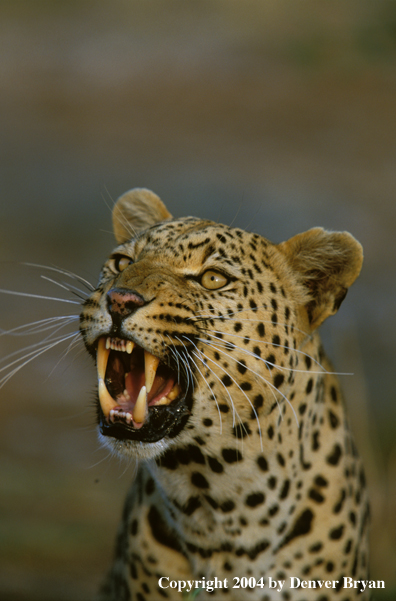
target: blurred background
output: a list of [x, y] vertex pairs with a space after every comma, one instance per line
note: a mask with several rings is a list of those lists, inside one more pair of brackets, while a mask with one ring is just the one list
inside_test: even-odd
[[[44, 277], [77, 283], [58, 273], [22, 264], [26, 262], [68, 269], [95, 284], [103, 261], [113, 246], [110, 209], [115, 199], [130, 187], [145, 186], [159, 194], [175, 216], [192, 214], [253, 230], [277, 243], [312, 226], [351, 231], [365, 248], [365, 268], [336, 316], [323, 325], [324, 344], [338, 371], [355, 374], [341, 377], [358, 446], [365, 462], [372, 504], [372, 579], [387, 581], [374, 599], [394, 601], [396, 595], [396, 411], [394, 379], [395, 338], [396, 162], [396, 3], [392, 1], [284, 0], [147, 0], [13, 1], [0, 3], [0, 118], [1, 136], [0, 289], [73, 300], [74, 296]], [[1, 335], [0, 446], [0, 598], [12, 601], [87, 601], [92, 598], [112, 555], [114, 537], [125, 493], [133, 475], [133, 467], [112, 458], [97, 445], [93, 411], [94, 367], [79, 343], [70, 349], [71, 337], [31, 361], [50, 331], [27, 335], [22, 328], [10, 336]], [[0, 295], [0, 327], [5, 330], [50, 317], [79, 314], [78, 304], [4, 294]], [[74, 332], [77, 321], [49, 338]], [[7, 376], [26, 361], [26, 365], [8, 381]]]

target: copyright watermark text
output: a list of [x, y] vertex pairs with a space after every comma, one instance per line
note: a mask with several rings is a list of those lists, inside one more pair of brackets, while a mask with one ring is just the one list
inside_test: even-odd
[[291, 577], [287, 580], [277, 580], [270, 577], [257, 579], [253, 577], [238, 577], [219, 579], [215, 577], [212, 579], [201, 578], [200, 580], [173, 580], [168, 577], [161, 577], [158, 582], [160, 589], [174, 589], [181, 593], [190, 593], [194, 591], [203, 590], [207, 592], [212, 592], [216, 589], [224, 589], [233, 588], [250, 589], [261, 588], [276, 589], [277, 593], [285, 589], [311, 589], [315, 588], [322, 589], [355, 589], [359, 593], [363, 592], [367, 589], [372, 589], [385, 588], [385, 581], [381, 580], [355, 580], [350, 577], [344, 577], [340, 580], [303, 580], [297, 577]]

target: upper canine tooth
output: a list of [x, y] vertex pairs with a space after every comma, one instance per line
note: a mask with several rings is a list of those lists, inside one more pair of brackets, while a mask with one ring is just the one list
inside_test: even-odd
[[132, 341], [128, 341], [126, 345], [126, 352], [129, 354], [131, 354], [133, 350], [134, 347], [134, 343]]
[[98, 340], [97, 357], [98, 390], [100, 404], [105, 417], [108, 418], [111, 410], [113, 410], [117, 403], [112, 398], [108, 391], [104, 380], [105, 376], [108, 359], [110, 353], [109, 340], [103, 337]]
[[148, 393], [150, 392], [155, 378], [156, 373], [160, 360], [149, 352], [145, 350], [144, 352], [145, 362], [145, 380], [146, 384], [145, 385]]
[[98, 378], [104, 380], [105, 378], [105, 374], [110, 350], [108, 347], [108, 339], [102, 338], [99, 339], [97, 351], [97, 368]]
[[144, 422], [145, 420], [147, 410], [147, 406], [146, 402], [147, 398], [147, 393], [146, 386], [142, 386], [137, 399], [135, 406], [133, 410], [133, 418], [135, 422], [140, 423]]
[[103, 379], [99, 378], [98, 385], [99, 399], [102, 411], [106, 419], [109, 417], [110, 413], [117, 405], [117, 404], [108, 392], [107, 388]]

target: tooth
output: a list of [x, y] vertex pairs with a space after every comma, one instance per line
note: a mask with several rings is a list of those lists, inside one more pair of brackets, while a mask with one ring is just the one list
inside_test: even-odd
[[111, 343], [111, 342], [110, 338], [106, 338], [106, 343], [105, 347], [107, 349], [105, 350], [110, 349]]
[[166, 397], [162, 397], [159, 401], [155, 403], [155, 406], [160, 405], [167, 405], [171, 402], [167, 395]]
[[169, 393], [168, 392], [167, 398], [171, 401], [173, 400], [180, 394], [181, 390], [178, 384], [175, 384], [175, 385]]
[[147, 351], [144, 351], [145, 361], [145, 374], [146, 388], [148, 393], [150, 392], [155, 378], [156, 373], [160, 360], [156, 357]]
[[129, 425], [132, 421], [132, 414], [128, 412], [127, 414], [126, 412], [126, 420]]
[[147, 406], [146, 404], [147, 394], [146, 386], [142, 386], [137, 399], [135, 406], [133, 410], [133, 418], [135, 422], [140, 423], [145, 421]]
[[110, 349], [107, 348], [107, 344], [108, 338], [106, 341], [103, 337], [99, 339], [97, 353], [97, 368], [98, 378], [104, 380]]
[[117, 404], [112, 398], [108, 391], [104, 381], [102, 378], [99, 378], [98, 385], [99, 399], [102, 411], [106, 419], [110, 415], [110, 411], [115, 408]]
[[99, 400], [103, 413], [106, 418], [110, 415], [110, 411], [117, 405], [110, 395], [104, 382], [107, 364], [110, 351], [108, 347], [108, 340], [103, 337], [99, 339], [97, 353], [97, 364], [98, 384]]
[[133, 350], [134, 347], [134, 343], [132, 341], [128, 341], [126, 345], [126, 352], [129, 354], [131, 354]]

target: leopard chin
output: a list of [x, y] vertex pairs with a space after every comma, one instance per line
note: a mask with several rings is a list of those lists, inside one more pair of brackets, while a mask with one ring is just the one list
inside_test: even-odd
[[118, 337], [101, 336], [97, 342], [96, 355], [98, 382], [97, 410], [99, 429], [102, 436], [116, 439], [118, 441], [137, 441], [143, 443], [152, 443], [167, 438], [172, 439], [184, 428], [191, 413], [192, 398], [180, 374], [157, 357], [131, 340]]

